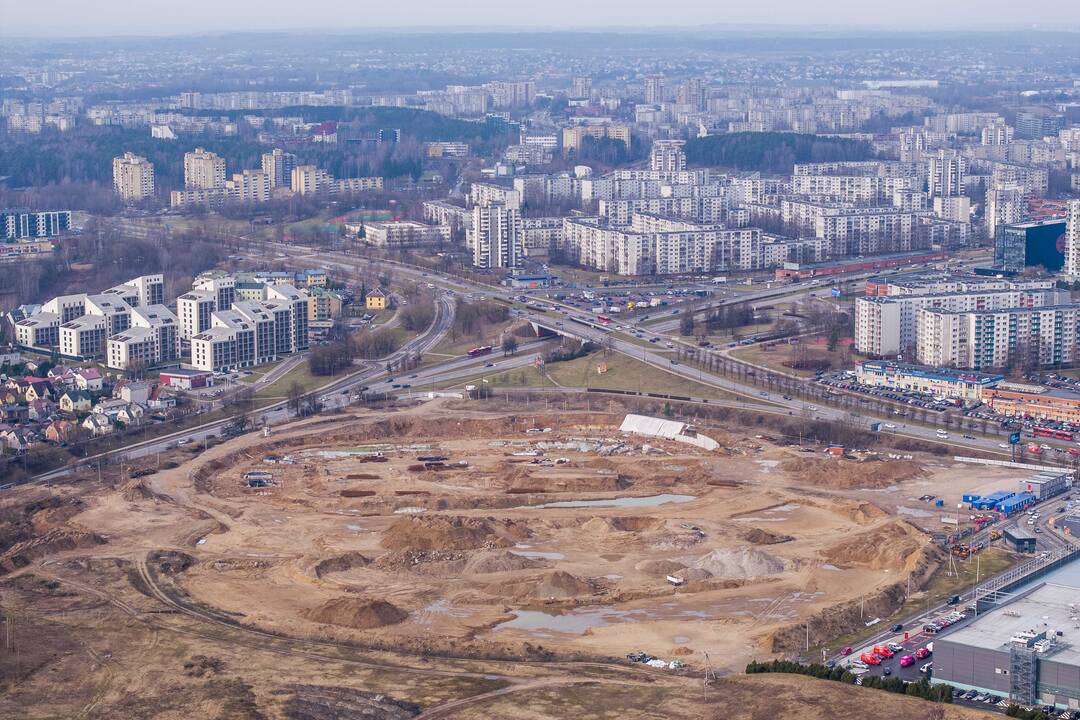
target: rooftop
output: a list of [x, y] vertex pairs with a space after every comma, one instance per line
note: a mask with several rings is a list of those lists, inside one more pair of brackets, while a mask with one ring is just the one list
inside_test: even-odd
[[[1007, 651], [1013, 638], [1029, 632], [1037, 634], [1045, 632], [1048, 638], [1056, 639], [1055, 647], [1040, 656], [1053, 656], [1054, 661], [1080, 666], [1080, 611], [1076, 607], [1080, 599], [1080, 587], [1048, 582], [1014, 601], [989, 611], [968, 625], [947, 636], [948, 641], [983, 649]], [[1055, 636], [1058, 631], [1064, 634], [1060, 637]]]

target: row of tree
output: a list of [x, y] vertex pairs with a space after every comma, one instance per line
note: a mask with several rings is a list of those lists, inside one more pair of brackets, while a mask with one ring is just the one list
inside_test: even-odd
[[[823, 664], [817, 663], [806, 665], [797, 662], [784, 660], [774, 660], [769, 662], [751, 662], [746, 667], [746, 674], [775, 673], [799, 674], [816, 678], [852, 684], [856, 684], [857, 676], [842, 666], [829, 667]], [[918, 697], [935, 702], [952, 703], [952, 687], [944, 684], [934, 685], [924, 678], [914, 682], [908, 682], [896, 677], [886, 677], [866, 675], [862, 679], [860, 685], [900, 694]]]

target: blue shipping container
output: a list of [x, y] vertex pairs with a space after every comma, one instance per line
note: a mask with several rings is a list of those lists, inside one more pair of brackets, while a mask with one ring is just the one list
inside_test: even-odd
[[935, 502], [935, 506], [938, 507], [943, 507], [944, 505], [944, 500], [938, 498]]
[[980, 499], [980, 495], [974, 494], [964, 494], [962, 497], [962, 501], [966, 503], [973, 502]]
[[997, 507], [998, 510], [1006, 514], [1010, 514], [1023, 509], [1034, 503], [1036, 499], [1034, 495], [1025, 492], [1006, 499], [1000, 502]]

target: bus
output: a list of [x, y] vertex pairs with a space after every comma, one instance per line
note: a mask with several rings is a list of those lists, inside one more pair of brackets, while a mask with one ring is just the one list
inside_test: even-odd
[[493, 346], [481, 346], [470, 349], [467, 354], [471, 357], [477, 357], [483, 355], [490, 354], [493, 350]]
[[1067, 431], [1035, 426], [1033, 430], [1033, 435], [1036, 437], [1052, 438], [1062, 440], [1072, 441], [1074, 437], [1073, 433]]
[[606, 326], [611, 324], [611, 319], [604, 315], [598, 315], [596, 319], [598, 323]]

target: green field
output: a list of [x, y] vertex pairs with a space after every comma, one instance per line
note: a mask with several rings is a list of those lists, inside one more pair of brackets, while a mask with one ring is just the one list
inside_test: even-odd
[[[488, 383], [496, 387], [545, 387], [590, 388], [649, 392], [717, 399], [735, 399], [732, 395], [716, 388], [683, 378], [619, 353], [612, 353], [606, 358], [602, 350], [587, 356], [564, 362], [551, 363], [546, 366], [546, 375], [542, 378], [538, 369], [530, 366], [489, 375], [481, 373], [470, 379], [454, 381], [452, 387], [473, 383], [483, 377], [487, 377]], [[598, 370], [598, 366], [605, 366], [607, 370], [601, 374]]]

